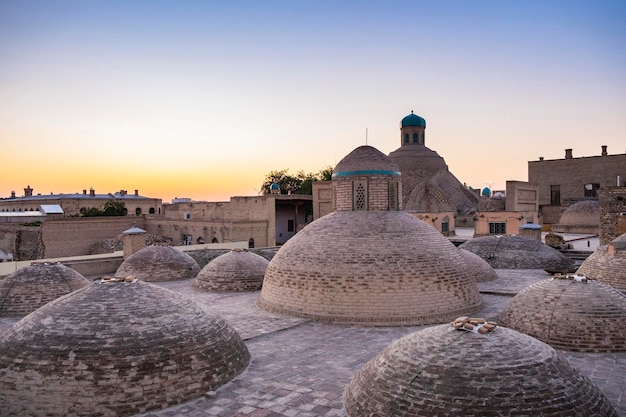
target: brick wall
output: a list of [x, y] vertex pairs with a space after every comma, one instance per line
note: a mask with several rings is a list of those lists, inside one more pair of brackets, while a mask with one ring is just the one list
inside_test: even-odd
[[626, 226], [623, 219], [626, 215], [626, 187], [612, 187], [604, 188], [599, 190], [600, 206], [600, 244], [605, 245], [617, 237], [626, 232], [622, 227]]

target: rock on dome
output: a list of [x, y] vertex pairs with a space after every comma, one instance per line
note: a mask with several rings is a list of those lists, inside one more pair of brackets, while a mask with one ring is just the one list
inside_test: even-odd
[[626, 320], [626, 296], [609, 286], [595, 281], [579, 282], [580, 277], [564, 278], [541, 281], [529, 286], [513, 297], [501, 314], [499, 320], [500, 324], [532, 336], [558, 349], [583, 352], [626, 352], [626, 332], [623, 325]]
[[601, 245], [588, 257], [583, 262], [577, 271], [577, 274], [583, 275], [589, 278], [600, 281], [621, 291], [626, 291], [626, 234], [622, 234], [616, 238], [607, 245]]
[[79, 273], [65, 265], [59, 264], [43, 263], [45, 264], [34, 264], [13, 273], [0, 280], [0, 316], [15, 316], [26, 315], [59, 297], [89, 285], [89, 281]]
[[425, 119], [411, 112], [412, 113], [404, 117], [401, 121], [401, 127], [415, 126], [422, 127], [426, 127], [426, 123]]
[[283, 245], [268, 265], [258, 305], [269, 311], [329, 322], [376, 325], [396, 325], [440, 323], [460, 315], [478, 311], [483, 305], [475, 282], [454, 245], [433, 228], [405, 212], [397, 211], [335, 211], [312, 222]]
[[552, 231], [559, 233], [581, 233], [598, 234], [600, 222], [600, 205], [598, 200], [587, 200], [580, 201], [568, 207], [562, 214], [558, 223], [552, 226]]
[[464, 260], [467, 269], [472, 275], [477, 283], [484, 282], [492, 281], [497, 279], [498, 277], [495, 270], [483, 259], [477, 255], [467, 250], [463, 249], [458, 249]]
[[223, 319], [189, 298], [161, 287], [135, 280], [131, 283], [120, 282], [93, 284], [50, 303], [21, 320], [0, 336], [0, 409], [4, 415], [23, 416], [66, 416], [71, 415], [128, 416], [166, 407], [196, 398], [222, 385], [244, 370], [249, 361], [249, 353], [241, 338]]
[[486, 236], [474, 238], [463, 243], [459, 248], [467, 250], [486, 260], [494, 269], [542, 269], [552, 271], [566, 271], [573, 265], [573, 261], [562, 254], [557, 250], [535, 239], [526, 236], [510, 235], [505, 235], [501, 236]]
[[235, 249], [217, 257], [206, 265], [198, 274], [191, 287], [197, 290], [212, 291], [255, 291], [261, 289], [265, 272], [269, 261], [261, 256], [246, 250]]
[[364, 365], [349, 384], [345, 393], [345, 405], [349, 416], [387, 416], [410, 417], [451, 416], [482, 417], [489, 416], [542, 416], [546, 417], [585, 416], [618, 417], [616, 412], [606, 397], [587, 378], [574, 368], [551, 347], [531, 337], [504, 327], [497, 327], [495, 331], [486, 335], [459, 330], [448, 330], [448, 325], [440, 325], [424, 329], [401, 338]]
[[114, 275], [122, 277], [132, 276], [143, 281], [150, 282], [154, 282], [186, 279], [195, 277], [198, 273], [200, 268], [196, 261], [188, 255], [170, 246], [148, 246], [134, 253], [124, 260]]

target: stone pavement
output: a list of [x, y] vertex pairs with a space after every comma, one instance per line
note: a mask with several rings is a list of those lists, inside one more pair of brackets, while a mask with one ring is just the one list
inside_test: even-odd
[[[250, 365], [243, 373], [211, 395], [176, 406], [144, 414], [140, 417], [293, 417], [334, 416], [345, 417], [342, 398], [344, 389], [355, 372], [371, 358], [398, 338], [425, 327], [364, 327], [331, 325], [267, 313], [256, 306], [256, 302], [259, 292], [245, 293], [204, 293], [191, 290], [192, 280], [157, 283], [162, 286], [187, 295], [210, 306], [213, 311], [226, 319], [245, 340], [252, 357]], [[568, 361], [591, 379], [604, 393], [622, 417], [626, 417], [626, 353], [602, 354], [575, 353], [559, 351]], [[478, 284], [486, 307], [475, 316], [495, 320], [515, 293], [534, 282], [551, 278], [545, 271], [531, 270], [497, 270], [499, 280]], [[0, 318], [0, 333], [18, 319], [12, 318]]]

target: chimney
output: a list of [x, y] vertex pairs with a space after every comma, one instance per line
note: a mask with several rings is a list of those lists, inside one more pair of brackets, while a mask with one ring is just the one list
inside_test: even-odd
[[33, 189], [28, 185], [24, 190], [24, 195], [25, 197], [29, 197], [33, 195]]
[[11, 191], [11, 197], [9, 198], [16, 198], [15, 191]]
[[545, 158], [541, 156], [540, 158], [539, 156], [539, 161], [543, 161], [544, 159]]
[[571, 159], [573, 158], [572, 154], [572, 150], [571, 148], [569, 149], [565, 149], [565, 159]]
[[135, 189], [134, 195], [137, 196], [139, 196], [138, 191], [138, 189]]
[[90, 188], [90, 194], [88, 194], [92, 197], [95, 197], [95, 190], [92, 188]]
[[87, 194], [87, 190], [85, 189], [83, 189], [83, 195], [86, 195]]
[[602, 148], [602, 154], [600, 155], [605, 156], [609, 155], [608, 154], [607, 151], [607, 145], [604, 145], [600, 148]]
[[120, 190], [120, 196], [122, 196], [122, 197], [127, 195], [127, 191], [125, 190]]

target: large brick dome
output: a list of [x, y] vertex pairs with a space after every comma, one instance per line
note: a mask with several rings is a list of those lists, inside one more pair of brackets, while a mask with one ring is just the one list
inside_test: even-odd
[[176, 280], [186, 279], [195, 277], [201, 269], [196, 261], [190, 256], [170, 246], [156, 246], [148, 246], [134, 253], [124, 260], [117, 270], [115, 275], [120, 277], [133, 276], [141, 281], [152, 282]]
[[582, 282], [571, 278], [555, 279], [538, 282], [526, 288], [515, 296], [508, 304], [499, 319], [500, 324], [532, 336], [558, 349], [586, 352], [626, 352], [626, 331], [623, 325], [626, 320], [626, 296], [609, 286], [595, 281]]
[[551, 347], [531, 337], [505, 327], [498, 327], [492, 333], [482, 334], [459, 330], [449, 330], [448, 325], [440, 325], [421, 330], [399, 339], [364, 365], [349, 384], [345, 393], [345, 404], [348, 414], [353, 417], [368, 416], [424, 417], [443, 416], [483, 417], [490, 416], [542, 416], [546, 417], [585, 416], [618, 417], [608, 400], [588, 379], [575, 369]]
[[26, 315], [59, 297], [89, 285], [89, 281], [78, 272], [62, 264], [42, 263], [44, 264], [34, 264], [13, 273], [0, 280], [0, 316], [21, 316]]
[[577, 271], [578, 274], [600, 281], [622, 291], [626, 291], [626, 234], [622, 234], [616, 238], [607, 245], [601, 245], [582, 263]]
[[0, 409], [3, 416], [66, 416], [71, 415], [128, 416], [188, 401], [222, 385], [244, 370], [249, 361], [249, 353], [241, 338], [222, 318], [211, 313], [207, 308], [180, 294], [148, 283], [136, 281], [130, 283], [121, 282], [97, 283], [55, 300], [21, 320], [0, 336]]
[[462, 314], [468, 314], [480, 310], [482, 303], [474, 278], [461, 255], [452, 243], [431, 227], [407, 213], [399, 211], [337, 211], [315, 220], [283, 245], [268, 265], [258, 305], [269, 311], [310, 318], [321, 321], [375, 325], [396, 325], [440, 323]]
[[197, 290], [210, 291], [255, 291], [261, 289], [265, 272], [269, 261], [261, 256], [246, 250], [235, 249], [217, 257], [206, 265], [198, 274], [191, 287]]
[[597, 234], [599, 230], [600, 220], [600, 205], [598, 200], [583, 200], [575, 203], [569, 206], [562, 214], [558, 223], [552, 226], [552, 231], [559, 233], [584, 233]]
[[557, 250], [535, 239], [526, 236], [510, 235], [505, 235], [501, 236], [488, 236], [478, 237], [467, 241], [458, 247], [467, 250], [486, 260], [493, 268], [500, 269], [542, 269], [552, 271], [564, 271], [569, 269], [573, 265], [573, 261], [562, 254]]

